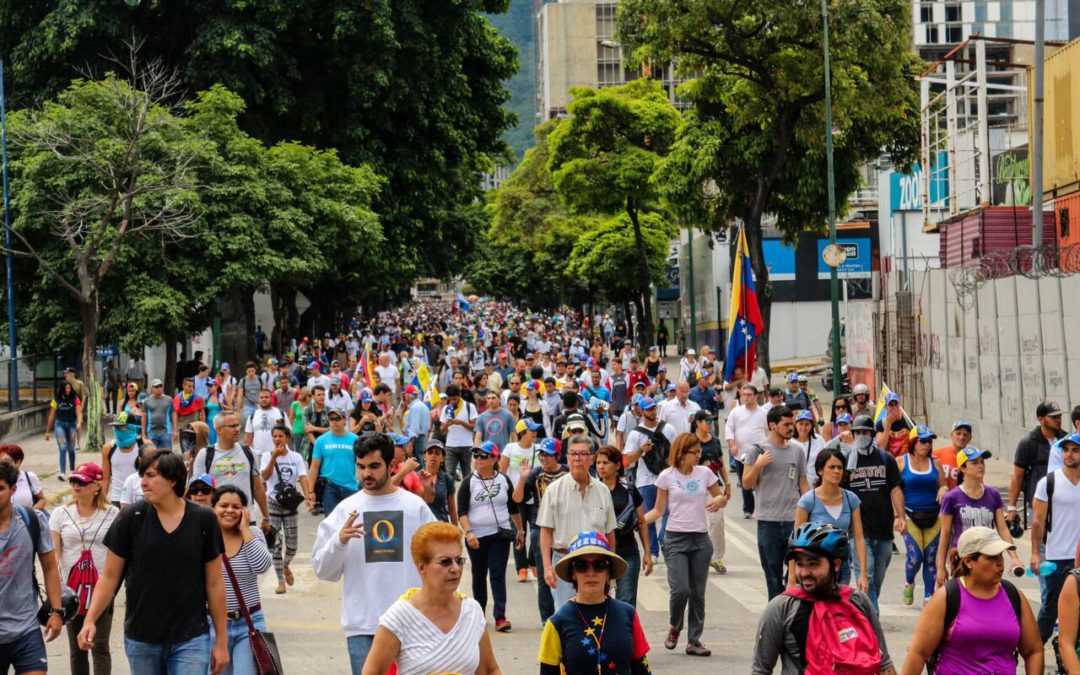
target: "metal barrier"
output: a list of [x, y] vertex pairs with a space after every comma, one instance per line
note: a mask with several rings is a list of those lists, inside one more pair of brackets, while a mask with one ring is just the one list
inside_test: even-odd
[[[63, 359], [55, 355], [32, 355], [16, 357], [18, 386], [18, 407], [22, 408], [48, 402], [52, 399], [59, 384], [64, 380]], [[11, 359], [0, 359], [0, 408], [11, 410], [11, 394], [10, 369]]]

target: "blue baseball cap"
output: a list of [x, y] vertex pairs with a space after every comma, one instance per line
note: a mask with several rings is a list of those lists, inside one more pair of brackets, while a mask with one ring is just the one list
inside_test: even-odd
[[791, 373], [788, 377], [787, 382], [788, 380], [788, 383], [798, 382], [798, 374], [796, 373]]
[[658, 367], [658, 372], [667, 372], [668, 369], [666, 365], [662, 364]]
[[371, 392], [365, 389], [361, 393], [359, 398], [362, 403], [372, 402], [373, 398]]
[[207, 473], [200, 473], [194, 475], [188, 482], [188, 487], [198, 482], [204, 483], [211, 488], [215, 488], [215, 482], [213, 477]]
[[654, 408], [656, 404], [655, 400], [650, 397], [644, 396], [639, 400], [638, 405], [642, 411], [647, 410]]
[[890, 392], [885, 395], [884, 400], [884, 405], [888, 405], [894, 402], [899, 403], [900, 401], [900, 396], [894, 392]]
[[918, 425], [916, 428], [916, 435], [919, 441], [929, 441], [937, 438], [937, 436], [927, 425]]
[[979, 458], [990, 459], [992, 455], [989, 451], [976, 448], [970, 446], [963, 449], [961, 452], [957, 453], [956, 460], [958, 468], [962, 467], [967, 461], [974, 460]]
[[673, 383], [669, 382], [665, 388], [665, 392], [677, 390], [677, 386]]
[[804, 421], [802, 420], [813, 422], [814, 418], [812, 413], [808, 410], [801, 410], [797, 415], [795, 421]]
[[1054, 445], [1061, 449], [1066, 443], [1074, 444], [1080, 446], [1080, 432], [1073, 432], [1057, 440]]
[[228, 362], [222, 362], [220, 368], [221, 371], [231, 370], [230, 365]]
[[541, 440], [538, 446], [539, 451], [551, 455], [558, 455], [560, 448], [560, 444], [558, 440], [553, 438], [546, 438]]
[[395, 440], [395, 446], [406, 446], [409, 442], [413, 440], [413, 436], [404, 434], [397, 436]]
[[952, 428], [953, 432], [958, 429], [965, 428], [970, 432], [974, 431], [973, 430], [973, 426], [971, 422], [962, 419], [958, 419], [954, 424]]
[[853, 421], [852, 414], [845, 412], [837, 416], [835, 423], [838, 424], [846, 424], [851, 425]]
[[631, 399], [631, 405], [638, 405], [643, 397], [645, 396], [639, 393], [635, 393]]
[[587, 361], [587, 368], [591, 369], [594, 368], [598, 367], [597, 361], [596, 360], [592, 358], [588, 358]]

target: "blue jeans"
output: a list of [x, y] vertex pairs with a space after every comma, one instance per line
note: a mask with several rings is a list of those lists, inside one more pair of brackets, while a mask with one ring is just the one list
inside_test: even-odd
[[171, 434], [167, 431], [162, 432], [150, 432], [147, 434], [150, 441], [157, 449], [163, 449], [172, 450], [172, 443]]
[[[575, 597], [576, 591], [571, 583], [557, 577], [557, 584], [553, 592], [554, 605], [556, 612], [565, 604]], [[557, 564], [566, 555], [553, 550], [551, 554], [552, 570]]]
[[[866, 537], [866, 553], [869, 582], [869, 591], [868, 595], [875, 610], [879, 612], [878, 598], [883, 585], [887, 570], [892, 558], [892, 539], [875, 539]], [[861, 573], [857, 558], [853, 562], [855, 579], [859, 577]]]
[[[649, 524], [648, 528], [650, 544], [650, 550], [653, 560], [658, 559], [660, 555], [660, 547], [665, 538], [668, 515], [666, 510], [660, 522], [660, 527], [658, 532], [655, 524]], [[643, 500], [642, 508], [646, 514], [655, 507], [657, 489], [655, 485], [649, 485], [647, 486], [638, 486], [638, 490]]]
[[331, 481], [327, 481], [322, 498], [324, 518], [329, 516], [337, 505], [342, 501], [351, 495], [355, 494], [356, 490], [335, 484]]
[[[246, 620], [242, 617], [238, 619], [228, 619], [226, 624], [228, 649], [230, 657], [230, 662], [222, 672], [222, 675], [259, 675], [251, 651], [247, 625]], [[252, 613], [252, 620], [257, 630], [266, 631], [266, 625], [262, 610]], [[216, 638], [216, 633], [211, 619], [210, 626], [210, 633], [211, 645]]]
[[627, 548], [618, 552], [627, 564], [627, 571], [623, 576], [616, 580], [616, 587], [615, 598], [636, 607], [637, 590], [641, 564], [641, 557], [639, 547], [635, 544], [632, 549]]
[[352, 675], [361, 675], [365, 662], [374, 640], [374, 635], [357, 635], [347, 637], [347, 646], [351, 667]]
[[67, 471], [67, 462], [69, 461], [73, 471], [76, 466], [75, 452], [76, 434], [76, 426], [75, 422], [67, 422], [56, 420], [54, 424], [54, 432], [59, 450], [59, 458], [60, 473], [64, 475]]
[[206, 675], [210, 668], [210, 655], [213, 644], [210, 638], [211, 634], [207, 633], [177, 645], [160, 645], [141, 642], [125, 637], [124, 645], [131, 672], [143, 675]]
[[764, 573], [769, 600], [783, 593], [786, 587], [786, 576], [784, 570], [784, 564], [788, 542], [794, 527], [794, 521], [759, 521], [757, 523], [757, 543], [761, 567]]
[[1037, 622], [1041, 638], [1044, 644], [1051, 636], [1058, 617], [1058, 597], [1065, 581], [1073, 567], [1073, 559], [1060, 559], [1049, 561], [1057, 564], [1057, 569], [1049, 575], [1039, 577], [1041, 605], [1037, 618]]

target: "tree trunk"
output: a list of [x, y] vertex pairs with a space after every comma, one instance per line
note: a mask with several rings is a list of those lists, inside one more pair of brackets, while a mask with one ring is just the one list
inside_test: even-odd
[[[167, 331], [164, 336], [165, 348], [165, 370], [163, 380], [164, 385], [163, 392], [171, 396], [175, 394], [175, 383], [177, 375], [177, 349], [178, 337], [173, 331]], [[215, 354], [215, 358], [220, 361], [220, 356]]]
[[83, 381], [86, 387], [86, 400], [82, 401], [83, 427], [83, 450], [100, 453], [103, 441], [102, 424], [103, 398], [96, 372], [96, 342], [99, 323], [99, 318], [96, 292], [92, 292], [90, 302], [80, 302], [80, 312], [84, 331], [83, 354]]
[[256, 325], [253, 290], [248, 289], [243, 289], [239, 291], [239, 300], [243, 308], [246, 326], [246, 333], [244, 341], [244, 361], [254, 361], [257, 357], [254, 336], [256, 329]]
[[640, 293], [641, 297], [638, 335], [640, 336], [642, 345], [650, 345], [654, 343], [654, 331], [650, 298], [650, 287], [647, 252], [638, 216], [638, 211], [636, 203], [632, 197], [627, 198], [626, 210], [634, 229], [635, 241], [639, 257], [637, 269]]

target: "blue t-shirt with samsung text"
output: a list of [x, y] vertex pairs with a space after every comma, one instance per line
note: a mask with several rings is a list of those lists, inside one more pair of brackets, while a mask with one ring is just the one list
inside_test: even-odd
[[358, 483], [356, 475], [354, 444], [358, 437], [354, 434], [348, 433], [337, 435], [330, 433], [324, 433], [315, 442], [312, 455], [313, 460], [321, 460], [320, 475], [336, 485], [353, 490], [358, 490]]

